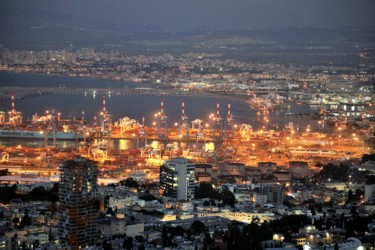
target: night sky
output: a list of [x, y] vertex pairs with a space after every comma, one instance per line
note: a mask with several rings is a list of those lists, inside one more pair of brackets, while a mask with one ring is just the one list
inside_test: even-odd
[[30, 1], [20, 0], [0, 0], [0, 21], [1, 29], [6, 29], [12, 26], [18, 27], [24, 25], [41, 25], [47, 23], [58, 23], [62, 25], [71, 25], [75, 24], [77, 29], [91, 27], [102, 27], [106, 28], [120, 26], [149, 26], [157, 29], [182, 30], [211, 29], [215, 30], [228, 29], [251, 29], [305, 27], [322, 28], [332, 28], [346, 26], [375, 26], [375, 0], [369, 0], [104, 0], [82, 0], [76, 1], [34, 0]]

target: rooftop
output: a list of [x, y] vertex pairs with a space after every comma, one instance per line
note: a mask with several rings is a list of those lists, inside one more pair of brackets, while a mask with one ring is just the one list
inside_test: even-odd
[[189, 163], [188, 159], [184, 158], [180, 158], [176, 157], [177, 158], [173, 158], [167, 162], [171, 162], [179, 164], [185, 164]]

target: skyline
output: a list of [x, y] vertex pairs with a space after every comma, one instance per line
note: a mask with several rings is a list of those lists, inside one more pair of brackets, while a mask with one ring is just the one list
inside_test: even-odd
[[0, 0], [0, 249], [150, 249], [324, 249], [366, 249], [375, 247], [375, 67], [375, 0], [367, 0], [58, 0]]

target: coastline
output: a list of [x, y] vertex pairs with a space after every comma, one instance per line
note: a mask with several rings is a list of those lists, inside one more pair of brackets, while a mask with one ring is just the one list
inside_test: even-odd
[[[63, 93], [76, 93], [80, 92], [83, 93], [95, 89], [98, 95], [102, 95], [107, 94], [108, 91], [115, 91], [120, 94], [126, 95], [133, 94], [142, 94], [147, 95], [148, 91], [150, 95], [154, 95], [159, 94], [160, 96], [177, 95], [183, 96], [214, 97], [227, 98], [234, 99], [246, 102], [250, 108], [257, 108], [254, 104], [248, 97], [241, 95], [232, 95], [228, 96], [227, 94], [203, 91], [202, 90], [196, 91], [192, 90], [186, 91], [161, 84], [146, 82], [125, 81], [117, 78], [100, 77], [92, 76], [75, 75], [60, 73], [55, 73], [51, 74], [27, 71], [20, 71], [0, 70], [0, 72], [4, 72], [18, 74], [33, 74], [43, 76], [50, 76], [76, 78], [103, 80], [107, 80], [120, 83], [122, 82], [131, 84], [136, 86], [130, 87], [126, 86], [123, 88], [108, 88], [107, 86], [95, 87], [76, 87], [66, 86], [55, 88], [57, 87], [17, 86], [0, 86], [0, 99], [11, 99], [11, 94], [14, 90], [17, 94], [15, 98], [18, 99], [22, 99], [28, 96], [36, 96], [48, 93], [52, 94]], [[146, 89], [136, 89], [140, 87], [150, 87], [150, 85], [153, 87]]]
[[[182, 89], [164, 86], [163, 88], [157, 87], [159, 85], [151, 85], [154, 87], [148, 88], [141, 88], [144, 87], [150, 87], [149, 83], [144, 83], [140, 82], [134, 83], [130, 83], [133, 87], [126, 86], [122, 88], [110, 88], [105, 84], [108, 79], [77, 76], [72, 76], [65, 74], [60, 74], [48, 75], [41, 73], [30, 72], [23, 73], [11, 71], [7, 71], [5, 72], [17, 75], [20, 74], [27, 77], [28, 73], [32, 74], [38, 77], [44, 77], [46, 76], [57, 77], [60, 84], [62, 79], [59, 78], [62, 77], [69, 80], [70, 84], [75, 83], [75, 79], [79, 78], [80, 82], [90, 82], [91, 79], [95, 79], [98, 81], [94, 84], [99, 84], [99, 87], [82, 87], [82, 84], [76, 84], [76, 86], [53, 87], [15, 86], [16, 87], [8, 86], [0, 87], [0, 99], [10, 100], [12, 91], [16, 92], [15, 99], [28, 99], [37, 98], [44, 95], [92, 95], [94, 90], [96, 96], [107, 95], [110, 91], [112, 95], [137, 96], [155, 96], [166, 97], [170, 96], [203, 97], [223, 99], [228, 99], [228, 103], [234, 100], [244, 103], [247, 107], [241, 107], [242, 114], [238, 114], [238, 118], [247, 120], [250, 122], [254, 122], [253, 120], [249, 120], [247, 112], [260, 111], [270, 111], [259, 104], [254, 102], [251, 97], [243, 94], [239, 95], [231, 92], [216, 92], [204, 90], [194, 90], [186, 91]], [[122, 83], [122, 81], [110, 79], [111, 82], [115, 82]], [[226, 108], [226, 102], [222, 107]], [[236, 112], [236, 111], [232, 109], [232, 114]], [[280, 116], [278, 119], [283, 120]], [[101, 81], [105, 81], [102, 84]]]

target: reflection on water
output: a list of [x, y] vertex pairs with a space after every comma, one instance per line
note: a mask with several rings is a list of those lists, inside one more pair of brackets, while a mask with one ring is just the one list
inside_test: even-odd
[[[294, 122], [297, 132], [304, 132], [307, 128], [313, 132], [330, 132], [323, 129], [325, 123], [320, 124], [316, 121], [306, 117], [294, 116], [285, 116], [289, 112], [296, 114], [308, 114], [313, 112], [307, 104], [290, 104], [286, 107], [268, 112], [254, 110], [245, 101], [232, 98], [230, 102], [235, 125], [249, 124], [255, 132], [260, 129], [281, 131], [288, 122]], [[74, 119], [81, 116], [83, 110], [88, 124], [92, 124], [94, 118], [102, 109], [101, 99], [83, 95], [43, 95], [25, 99], [16, 100], [16, 110], [22, 112], [25, 121], [35, 113], [44, 114], [46, 110], [53, 110], [57, 112], [61, 112], [63, 117]], [[107, 98], [107, 111], [113, 116], [113, 122], [125, 116], [140, 121], [144, 118], [146, 126], [151, 126], [155, 119], [154, 114], [160, 110], [160, 96], [148, 96], [138, 95], [132, 96], [112, 95]], [[62, 76], [58, 75], [24, 74], [0, 72], [0, 79], [6, 82], [12, 82], [14, 86], [54, 86], [58, 86], [62, 83], [68, 87], [97, 87], [110, 86], [115, 89], [122, 87], [126, 84], [130, 87], [139, 86], [127, 83], [97, 79]], [[227, 97], [223, 98], [196, 96], [185, 96], [185, 111], [190, 120], [199, 119], [208, 124], [209, 114], [214, 112], [218, 101], [220, 102], [220, 113], [223, 118], [227, 112]], [[182, 96], [166, 96], [164, 102], [164, 110], [168, 118], [169, 126], [180, 120]], [[171, 146], [166, 143], [162, 145], [153, 141], [148, 142], [132, 140], [111, 140], [109, 148], [122, 150], [133, 149], [149, 144], [155, 149], [165, 149]], [[29, 147], [44, 147], [44, 140], [0, 139], [0, 146], [16, 146], [20, 144]], [[180, 150], [213, 150], [215, 144], [192, 143], [179, 142], [176, 147]], [[75, 141], [57, 141], [57, 148], [69, 148], [78, 147]], [[0, 111], [8, 111], [12, 108], [10, 101], [0, 102]], [[52, 140], [47, 144], [52, 147]]]
[[[49, 140], [47, 145], [45, 145], [45, 141], [44, 140], [32, 139], [33, 140], [27, 139], [7, 139], [1, 138], [0, 141], [0, 146], [8, 147], [12, 147], [20, 145], [27, 147], [33, 148], [49, 146], [53, 146], [53, 141]], [[57, 142], [56, 140], [56, 147], [59, 148], [74, 148], [78, 146], [76, 142], [74, 141], [62, 141], [58, 140]]]
[[[113, 139], [115, 140], [110, 140], [109, 144], [111, 149], [118, 150], [130, 150], [137, 149], [137, 144], [139, 148], [150, 147], [154, 150], [178, 150], [201, 151], [213, 151], [215, 148], [215, 144], [212, 142], [207, 143], [201, 142], [182, 142], [174, 141], [162, 142], [154, 140], [152, 141], [148, 141], [146, 145], [144, 140], [136, 141], [137, 140]], [[98, 141], [94, 141], [94, 144], [101, 145], [108, 145], [108, 140], [100, 140], [102, 141], [96, 140]]]
[[127, 150], [136, 148], [136, 147], [133, 142], [134, 141], [121, 139], [119, 140], [112, 140], [110, 145], [112, 149], [113, 148], [121, 150]]
[[[151, 147], [155, 150], [178, 150], [201, 151], [213, 151], [215, 148], [215, 144], [212, 142], [208, 143], [200, 142], [176, 142], [171, 141], [165, 142], [154, 141], [150, 141], [146, 144]], [[44, 140], [38, 140], [16, 139], [0, 139], [0, 146], [7, 147], [14, 147], [20, 145], [24, 147], [36, 148], [45, 146]], [[114, 139], [109, 142], [110, 149], [117, 150], [132, 150], [137, 149], [137, 143], [139, 146], [139, 148], [145, 147], [146, 145], [144, 140], [140, 140], [138, 144], [136, 140]], [[57, 140], [56, 143], [56, 148], [77, 148], [83, 142], [67, 141], [61, 141]], [[91, 146], [96, 145], [103, 147], [108, 146], [108, 140], [95, 140], [91, 142]], [[52, 140], [49, 140], [47, 146], [52, 146], [53, 144]]]

